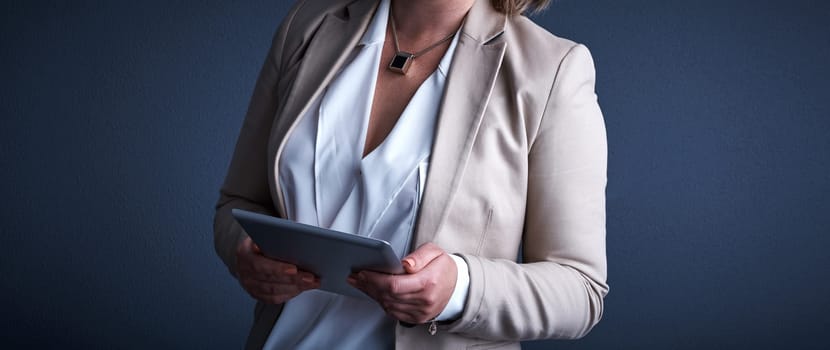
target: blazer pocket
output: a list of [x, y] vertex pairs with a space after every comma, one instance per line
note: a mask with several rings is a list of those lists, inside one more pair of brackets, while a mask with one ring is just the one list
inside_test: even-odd
[[495, 349], [506, 350], [521, 349], [520, 343], [516, 342], [487, 342], [489, 343], [474, 344], [467, 347], [468, 350], [497, 350]]
[[481, 235], [479, 237], [479, 241], [477, 247], [475, 251], [475, 255], [481, 255], [484, 245], [486, 241], [492, 219], [493, 213], [493, 207], [491, 206], [487, 209], [487, 213], [485, 221]]

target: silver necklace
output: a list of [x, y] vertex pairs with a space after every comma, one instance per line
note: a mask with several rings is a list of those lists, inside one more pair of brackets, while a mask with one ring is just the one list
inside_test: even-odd
[[396, 29], [396, 24], [390, 10], [389, 18], [391, 22], [392, 31], [394, 43], [394, 47], [396, 52], [388, 67], [391, 70], [397, 73], [405, 75], [414, 59], [426, 53], [451, 39], [456, 34], [453, 33], [426, 48], [415, 53], [411, 53], [400, 50]]

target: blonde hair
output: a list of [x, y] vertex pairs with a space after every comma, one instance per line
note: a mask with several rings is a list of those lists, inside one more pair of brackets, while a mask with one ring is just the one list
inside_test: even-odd
[[546, 8], [549, 4], [551, 0], [490, 0], [494, 8], [500, 12], [510, 15], [515, 15], [530, 12], [537, 12]]

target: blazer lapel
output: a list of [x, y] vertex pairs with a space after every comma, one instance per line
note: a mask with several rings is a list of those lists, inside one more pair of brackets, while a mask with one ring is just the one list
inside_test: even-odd
[[[272, 136], [269, 141], [269, 167], [274, 170], [274, 179], [278, 178], [278, 168], [276, 163], [286, 141], [285, 135], [290, 131], [309, 106], [332, 80], [359, 41], [368, 26], [379, 2], [375, 0], [359, 0], [350, 4], [340, 13], [330, 13], [325, 16], [306, 49], [306, 56], [301, 62], [284, 106], [278, 111], [277, 123], [273, 124]], [[283, 193], [278, 182], [272, 179], [271, 184], [272, 198], [276, 198], [276, 207], [280, 216], [285, 216]]]
[[469, 12], [465, 20], [450, 70], [436, 130], [424, 195], [421, 205], [415, 233], [415, 247], [434, 240], [448, 212], [448, 207], [456, 192], [473, 145], [504, 55], [506, 44], [500, 37], [504, 30], [506, 17], [491, 7], [489, 0], [477, 0]]

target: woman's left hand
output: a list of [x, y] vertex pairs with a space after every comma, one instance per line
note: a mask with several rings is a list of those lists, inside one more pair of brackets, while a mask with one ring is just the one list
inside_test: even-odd
[[393, 275], [363, 270], [348, 277], [349, 284], [369, 295], [381, 305], [388, 315], [400, 321], [415, 324], [420, 324], [428, 322], [440, 314], [447, 304], [454, 290], [457, 278], [457, 268], [455, 262], [443, 249], [432, 243], [426, 243], [401, 260], [402, 264], [407, 273], [400, 275]]

